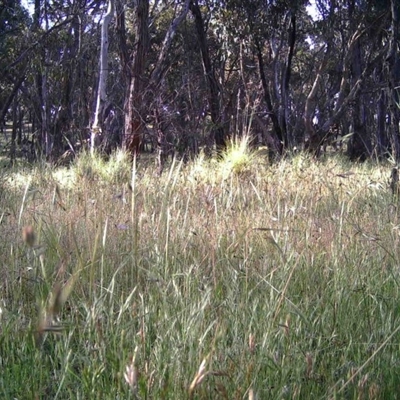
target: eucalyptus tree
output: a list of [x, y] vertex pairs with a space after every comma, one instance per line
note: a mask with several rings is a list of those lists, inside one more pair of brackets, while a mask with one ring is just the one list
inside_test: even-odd
[[250, 133], [258, 143], [267, 144], [272, 151], [281, 153], [303, 143], [316, 154], [338, 128], [347, 140], [348, 155], [354, 160], [389, 153], [400, 158], [399, 121], [400, 114], [399, 5], [396, 0], [317, 0], [318, 18], [313, 20], [307, 11], [307, 0], [178, 0], [155, 1], [95, 0], [35, 0], [33, 16], [29, 16], [18, 0], [6, 0], [0, 9], [0, 123], [7, 114], [13, 116], [16, 126], [22, 115], [31, 124], [38, 151], [47, 158], [56, 159], [66, 147], [75, 150], [75, 144], [97, 136], [100, 142], [92, 141], [93, 148], [100, 143], [109, 149], [113, 145], [122, 145], [133, 154], [149, 137], [153, 148], [157, 148], [160, 171], [167, 154], [176, 150], [181, 156], [200, 147], [223, 149], [230, 135]]
[[[379, 83], [381, 74], [388, 48], [387, 32], [390, 14], [388, 1], [376, 2], [360, 0], [336, 0], [332, 1], [317, 0], [320, 18], [315, 24], [316, 28], [312, 39], [320, 45], [321, 53], [315, 72], [315, 80], [305, 105], [304, 119], [309, 148], [318, 155], [321, 145], [331, 135], [333, 126], [339, 126], [347, 140], [348, 155], [353, 159], [363, 160], [374, 155], [379, 147], [379, 152], [383, 151], [384, 142], [383, 133], [376, 128], [377, 115], [376, 111], [379, 97], [380, 111], [379, 121], [382, 129], [384, 129], [384, 98], [380, 94], [383, 82]], [[318, 120], [317, 126], [311, 123], [314, 117]]]
[[26, 77], [26, 73], [28, 65], [25, 59], [18, 63], [14, 62], [26, 48], [26, 43], [27, 31], [31, 22], [27, 12], [22, 6], [20, 0], [6, 0], [0, 6], [0, 127], [4, 124], [6, 115], [9, 111], [11, 105]]
[[107, 116], [105, 112], [107, 100], [107, 90], [108, 64], [109, 29], [109, 25], [113, 17], [115, 8], [115, 0], [109, 0], [108, 3], [107, 12], [104, 16], [102, 22], [101, 37], [100, 52], [99, 81], [97, 91], [96, 104], [91, 131], [91, 152], [93, 153], [95, 146], [95, 141], [101, 134], [103, 129], [104, 121]]
[[[162, 153], [164, 133], [157, 121], [158, 108], [156, 99], [170, 66], [171, 58], [169, 53], [179, 26], [185, 18], [189, 9], [189, 0], [178, 2], [165, 2], [161, 4], [155, 2], [150, 5], [149, 0], [139, 0], [128, 6], [121, 0], [117, 0], [116, 6], [117, 14], [117, 30], [119, 55], [121, 63], [121, 71], [125, 88], [123, 106], [124, 115], [123, 142], [124, 147], [132, 154], [137, 153], [145, 132], [148, 118], [152, 115], [150, 107], [155, 108], [155, 118], [153, 122], [158, 125], [157, 136], [157, 142], [159, 146], [159, 152]], [[155, 35], [154, 28], [161, 15], [162, 10], [167, 12], [170, 18], [158, 46], [154, 39], [160, 35], [158, 31]], [[153, 52], [157, 46], [157, 55]]]
[[[23, 60], [11, 68], [11, 66], [19, 53], [25, 49], [25, 43], [26, 33], [31, 22], [27, 13], [23, 8], [19, 0], [6, 0], [0, 6], [0, 109], [0, 130], [5, 133], [3, 129], [5, 124], [7, 114], [12, 122], [12, 129], [10, 141], [10, 158], [12, 162], [16, 155], [16, 142], [22, 143], [22, 115], [19, 105], [19, 99], [22, 86], [26, 78], [28, 66], [27, 60]], [[4, 138], [8, 139], [7, 134]]]
[[226, 0], [224, 4], [227, 17], [226, 22], [228, 28], [232, 35], [236, 34], [241, 42], [242, 51], [252, 56], [259, 75], [255, 78], [261, 83], [263, 105], [272, 124], [273, 142], [275, 142], [280, 152], [294, 145], [294, 127], [296, 123], [296, 118], [293, 112], [294, 106], [293, 92], [291, 88], [291, 78], [299, 40], [303, 42], [309, 18], [305, 8], [307, 1], [266, 1], [254, 0], [243, 2], [232, 0]]
[[222, 120], [220, 100], [219, 98], [221, 90], [216, 79], [216, 78], [211, 60], [209, 47], [207, 37], [207, 30], [205, 20], [202, 14], [198, 0], [192, 0], [190, 3], [190, 9], [193, 15], [197, 33], [199, 45], [202, 57], [204, 72], [209, 90], [209, 105], [211, 120], [213, 125], [212, 132], [218, 152], [226, 148], [226, 138], [227, 134]]
[[31, 34], [36, 44], [35, 50], [29, 57], [32, 70], [26, 95], [31, 100], [33, 111], [33, 122], [39, 151], [47, 158], [55, 159], [61, 154], [65, 147], [73, 148], [76, 141], [87, 136], [87, 129], [91, 115], [91, 104], [94, 98], [93, 87], [94, 72], [97, 59], [92, 55], [96, 53], [96, 43], [92, 38], [98, 36], [97, 24], [98, 16], [101, 11], [98, 2], [83, 0], [71, 0], [61, 3], [46, 0], [35, 2], [34, 20]]

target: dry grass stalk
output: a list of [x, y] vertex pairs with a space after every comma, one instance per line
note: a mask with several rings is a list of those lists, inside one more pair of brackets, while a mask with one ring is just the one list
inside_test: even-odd
[[290, 314], [287, 314], [286, 319], [284, 324], [279, 324], [279, 326], [283, 328], [285, 336], [289, 336], [290, 330], [291, 318]]
[[66, 211], [66, 208], [63, 201], [60, 188], [58, 184], [56, 182], [53, 197], [53, 205], [57, 204], [62, 210]]
[[139, 372], [138, 374], [138, 369], [136, 365], [136, 358], [138, 350], [138, 346], [137, 345], [135, 349], [130, 364], [129, 363], [126, 367], [126, 371], [124, 373], [124, 377], [126, 382], [129, 386], [133, 394], [135, 395], [137, 394], [138, 378]]
[[250, 353], [252, 353], [253, 354], [255, 350], [256, 345], [255, 342], [255, 338], [254, 334], [251, 333], [250, 332], [248, 341]]
[[189, 398], [192, 398], [194, 390], [197, 386], [201, 384], [201, 383], [208, 374], [208, 372], [206, 372], [206, 367], [208, 359], [208, 356], [203, 359], [203, 360], [189, 388]]
[[367, 374], [363, 375], [359, 381], [357, 386], [358, 390], [357, 400], [362, 400], [366, 398], [365, 393], [366, 395], [366, 389], [369, 376], [368, 372]]
[[310, 379], [312, 377], [313, 365], [313, 361], [312, 357], [310, 353], [307, 353], [305, 357], [306, 359], [306, 366], [307, 364], [306, 371], [306, 378]]
[[47, 314], [43, 310], [40, 314], [38, 327], [35, 333], [35, 342], [37, 347], [40, 347], [42, 344], [44, 339], [45, 333], [51, 332], [57, 334], [59, 334], [63, 332], [65, 328], [61, 325], [55, 324], [54, 322], [53, 315]]
[[[64, 326], [54, 322], [56, 318], [60, 313], [64, 305], [72, 290], [77, 274], [75, 274], [63, 285], [59, 282], [55, 283], [52, 291], [50, 303], [47, 312], [43, 310], [40, 312], [38, 328], [36, 332], [36, 345], [39, 347], [43, 343], [44, 335], [47, 332], [60, 333], [64, 331]], [[58, 275], [62, 277], [64, 276], [65, 268], [61, 265]]]

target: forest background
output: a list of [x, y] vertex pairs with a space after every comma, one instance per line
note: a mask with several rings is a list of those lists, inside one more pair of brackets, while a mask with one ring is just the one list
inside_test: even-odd
[[[169, 154], [185, 157], [198, 154], [199, 149], [223, 149], [231, 136], [250, 134], [254, 145], [268, 146], [271, 153], [279, 155], [289, 150], [305, 148], [317, 155], [331, 145], [343, 147], [352, 160], [391, 156], [397, 160], [400, 153], [399, 135], [400, 27], [400, 6], [396, 0], [364, 1], [265, 1], [135, 1], [112, 0], [108, 2], [88, 1], [35, 1], [28, 4], [29, 11], [17, 0], [2, 1], [0, 12], [0, 125], [12, 160], [18, 150], [31, 159], [41, 156], [54, 161], [67, 151], [75, 154], [83, 144], [108, 152], [117, 147], [124, 147], [133, 153], [139, 150], [157, 150], [160, 168]], [[7, 120], [13, 129], [5, 130]]]

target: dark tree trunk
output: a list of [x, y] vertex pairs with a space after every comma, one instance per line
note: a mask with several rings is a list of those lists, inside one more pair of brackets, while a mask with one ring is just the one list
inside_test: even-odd
[[[124, 90], [123, 96], [124, 112], [127, 113], [128, 108], [129, 104], [130, 92], [131, 77], [130, 58], [130, 54], [127, 43], [125, 18], [124, 1], [122, 0], [116, 0], [116, 31], [118, 39], [118, 50], [119, 56], [121, 63], [121, 86]], [[127, 149], [126, 142], [126, 137], [124, 134], [122, 140], [124, 145]], [[137, 148], [134, 149], [137, 151]]]
[[315, 129], [313, 123], [313, 118], [315, 110], [315, 101], [320, 83], [322, 79], [322, 72], [326, 65], [329, 55], [329, 51], [330, 47], [329, 45], [319, 67], [318, 68], [312, 87], [307, 97], [305, 104], [304, 116], [305, 138], [305, 149], [314, 155], [319, 157], [322, 143], [323, 140], [320, 138], [319, 133]]
[[400, 46], [400, 5], [398, 0], [391, 0], [391, 10], [392, 18], [391, 23], [392, 33], [390, 51], [388, 58], [390, 71], [389, 88], [389, 95], [391, 122], [391, 131], [392, 151], [395, 158], [398, 162], [400, 159], [400, 134], [399, 130], [400, 114], [400, 56], [398, 50]]
[[[354, 99], [351, 109], [352, 115], [353, 134], [349, 142], [348, 150], [349, 158], [352, 160], [357, 160], [364, 161], [371, 155], [371, 138], [366, 129], [365, 109], [364, 102], [364, 96], [359, 93]], [[361, 78], [362, 72], [362, 64], [360, 44], [359, 41], [353, 49], [352, 66], [352, 81], [353, 85]]]
[[227, 135], [224, 128], [224, 122], [221, 118], [221, 109], [219, 101], [219, 97], [220, 89], [215, 78], [214, 72], [212, 66], [207, 41], [205, 26], [198, 2], [198, 0], [193, 0], [190, 4], [190, 9], [194, 17], [202, 58], [204, 71], [208, 82], [209, 92], [209, 103], [211, 118], [213, 125], [213, 134], [216, 146], [218, 152], [226, 148], [226, 141]]
[[264, 70], [264, 65], [262, 52], [260, 44], [256, 42], [257, 49], [257, 53], [258, 63], [260, 78], [262, 83], [264, 98], [267, 107], [268, 113], [271, 119], [275, 133], [279, 143], [279, 153], [282, 154], [284, 146], [286, 140], [281, 129], [278, 118], [274, 109], [273, 108], [272, 101], [267, 82]]
[[16, 153], [17, 131], [18, 122], [17, 111], [17, 100], [15, 96], [13, 103], [12, 112], [12, 122], [13, 120], [12, 127], [11, 141], [10, 152], [10, 161], [12, 165], [15, 161]]
[[134, 3], [135, 23], [135, 44], [133, 54], [133, 64], [130, 72], [131, 78], [129, 88], [129, 95], [125, 105], [125, 130], [124, 145], [128, 152], [133, 155], [138, 152], [144, 129], [143, 111], [144, 109], [145, 95], [144, 90], [146, 86], [144, 73], [145, 69], [146, 56], [148, 49], [148, 34], [149, 0], [138, 0]]
[[283, 75], [282, 90], [283, 116], [283, 120], [281, 126], [284, 133], [285, 147], [288, 147], [289, 145], [293, 145], [293, 136], [290, 130], [288, 130], [288, 127], [290, 115], [290, 102], [289, 89], [291, 73], [292, 65], [292, 61], [294, 53], [294, 49], [296, 40], [296, 18], [295, 11], [291, 11], [294, 13], [291, 16], [290, 20], [288, 36], [288, 47], [285, 70]]
[[[151, 93], [156, 94], [160, 89], [160, 85], [168, 69], [167, 57], [174, 37], [179, 26], [186, 17], [188, 13], [189, 9], [190, 0], [185, 0], [181, 12], [175, 16], [169, 27], [164, 39], [163, 44], [158, 56], [156, 64], [150, 78], [150, 85]], [[154, 109], [153, 118], [157, 139], [157, 155], [158, 171], [160, 175], [163, 170], [166, 158], [170, 152], [171, 143], [167, 143], [165, 123], [164, 119], [162, 116], [163, 112], [162, 108], [163, 108], [162, 96], [159, 96], [154, 99], [153, 104]]]
[[386, 108], [387, 108], [385, 99], [385, 95], [382, 90], [379, 95], [379, 98], [377, 102], [377, 118], [376, 141], [376, 151], [379, 158], [383, 156], [388, 150], [388, 144], [386, 131], [385, 127], [386, 115]]
[[125, 87], [129, 88], [131, 76], [131, 72], [129, 64], [130, 59], [126, 36], [126, 30], [125, 17], [124, 4], [123, 0], [116, 0], [116, 29], [118, 40], [118, 46], [119, 56], [121, 61], [122, 67], [122, 77]]
[[[375, 69], [374, 74], [374, 78], [375, 80], [381, 88], [378, 89], [377, 95], [377, 99], [375, 103], [376, 124], [375, 133], [375, 156], [379, 159], [389, 154], [390, 146], [390, 142], [387, 130], [386, 129], [387, 98], [384, 86], [386, 80], [384, 72], [384, 64], [380, 63]], [[382, 43], [382, 33], [378, 40]]]
[[[49, 64], [48, 55], [49, 49], [39, 45], [38, 51], [40, 55], [40, 69], [37, 73], [35, 78], [37, 95], [36, 100], [37, 104], [36, 106], [39, 135], [37, 139], [41, 155], [48, 157], [52, 148], [52, 140], [49, 127], [50, 117], [50, 111], [48, 99], [48, 69]], [[49, 29], [49, 22], [47, 13], [48, 7], [47, 0], [42, 3], [40, 0], [35, 0], [34, 22], [33, 20], [34, 29], [39, 29], [40, 25], [45, 31], [47, 33]]]
[[3, 106], [0, 110], [0, 125], [2, 126], [3, 122], [4, 124], [5, 117], [10, 107], [13, 100], [17, 94], [18, 91], [24, 81], [26, 77], [24, 72], [24, 74], [19, 77], [18, 80], [15, 81], [13, 89], [9, 96], [7, 98]]

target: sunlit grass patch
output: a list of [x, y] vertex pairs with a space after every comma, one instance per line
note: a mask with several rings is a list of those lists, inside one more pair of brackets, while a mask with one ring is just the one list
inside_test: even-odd
[[227, 148], [223, 151], [219, 165], [222, 176], [225, 178], [232, 174], [239, 175], [248, 172], [255, 167], [254, 163], [256, 160], [256, 151], [250, 148], [251, 137], [248, 135], [242, 135], [244, 136], [234, 138], [229, 141]]
[[118, 150], [113, 153], [106, 159], [102, 156], [98, 154], [83, 153], [79, 154], [77, 158], [74, 162], [72, 168], [78, 177], [90, 181], [101, 181], [113, 183], [122, 182], [128, 180], [131, 172], [131, 166], [130, 157], [124, 150]]
[[192, 185], [196, 186], [199, 184], [214, 184], [219, 181], [218, 170], [218, 162], [215, 158], [211, 158], [202, 151], [194, 158], [194, 160], [186, 166], [185, 171], [188, 180]]

